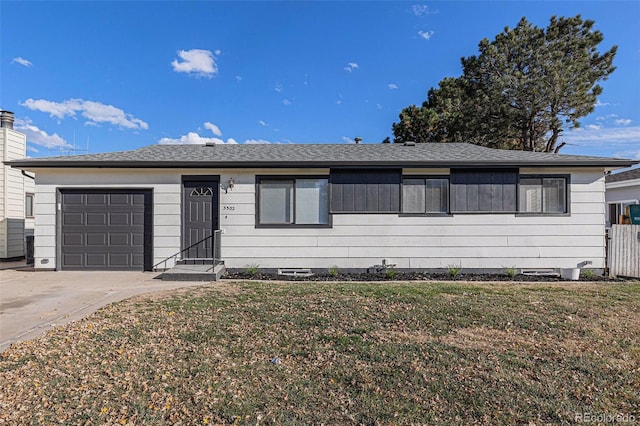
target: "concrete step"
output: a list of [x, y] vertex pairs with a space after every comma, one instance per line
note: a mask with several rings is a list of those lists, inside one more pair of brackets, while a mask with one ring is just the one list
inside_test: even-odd
[[226, 269], [224, 263], [220, 263], [214, 266], [210, 264], [193, 264], [177, 265], [161, 274], [161, 279], [168, 281], [217, 281], [224, 273]]

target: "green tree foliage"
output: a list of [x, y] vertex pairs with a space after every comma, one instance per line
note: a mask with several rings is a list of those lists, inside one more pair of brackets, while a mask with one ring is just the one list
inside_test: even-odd
[[484, 38], [479, 44], [479, 55], [462, 58], [463, 76], [443, 79], [437, 88], [431, 88], [424, 103], [419, 107], [414, 105], [404, 108], [399, 115], [400, 122], [393, 124], [394, 142], [468, 142], [489, 147], [533, 151], [557, 152], [565, 143], [557, 143], [564, 128], [580, 127], [578, 119], [592, 113], [602, 89], [598, 82], [606, 79], [615, 69], [613, 62], [617, 45], [601, 55], [596, 49], [603, 39], [603, 33], [593, 29], [594, 21], [583, 19], [578, 15], [570, 18], [552, 17], [546, 29], [537, 28], [523, 17], [514, 29], [507, 28], [492, 41]]

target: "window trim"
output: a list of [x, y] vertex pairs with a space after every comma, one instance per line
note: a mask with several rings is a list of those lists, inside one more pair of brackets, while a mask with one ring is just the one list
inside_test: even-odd
[[[524, 217], [528, 216], [565, 217], [571, 216], [571, 192], [570, 188], [571, 184], [571, 174], [518, 174], [518, 178], [516, 198], [516, 205], [517, 209], [516, 216], [520, 216]], [[541, 212], [520, 212], [520, 182], [522, 178], [529, 179], [560, 178], [565, 178], [565, 200], [566, 212], [558, 213], [553, 212], [549, 213], [543, 211]], [[543, 183], [541, 180], [542, 188], [545, 188]], [[544, 207], [544, 197], [542, 201]], [[542, 192], [544, 195], [544, 190]]]
[[[451, 201], [450, 178], [450, 174], [442, 175], [404, 175], [403, 173], [401, 182], [400, 201], [400, 211], [398, 215], [400, 217], [445, 217], [454, 216], [451, 212]], [[435, 212], [413, 213], [406, 213], [403, 211], [404, 207], [403, 199], [404, 181], [406, 179], [422, 179], [426, 181], [428, 179], [442, 179], [447, 180], [448, 184], [447, 185], [448, 195], [447, 212]]]
[[[35, 211], [34, 213], [35, 205], [35, 193], [30, 192], [26, 192], [28, 193], [25, 193], [25, 218], [34, 218], [35, 216]], [[27, 201], [30, 197], [31, 199], [31, 213], [29, 216], [27, 213]]]
[[[330, 200], [330, 181], [328, 175], [255, 175], [255, 228], [277, 229], [278, 228], [298, 228], [302, 229], [307, 228], [332, 228], [332, 213], [329, 206]], [[328, 187], [327, 191], [328, 223], [326, 224], [298, 224], [294, 223], [286, 224], [285, 223], [279, 224], [264, 224], [260, 223], [260, 185], [263, 180], [270, 180], [293, 181], [294, 188], [293, 195], [293, 219], [295, 223], [295, 215], [296, 197], [295, 184], [297, 179], [326, 179]]]

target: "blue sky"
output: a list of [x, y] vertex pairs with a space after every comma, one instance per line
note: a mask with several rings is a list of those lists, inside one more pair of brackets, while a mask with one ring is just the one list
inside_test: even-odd
[[350, 143], [358, 136], [366, 143], [378, 143], [391, 134], [391, 126], [404, 106], [422, 103], [429, 89], [444, 77], [461, 75], [460, 57], [476, 54], [478, 42], [485, 37], [492, 39], [507, 26], [514, 27], [522, 16], [544, 28], [552, 15], [571, 16], [578, 14], [596, 21], [596, 28], [605, 33], [600, 52], [618, 44], [617, 69], [604, 84], [595, 112], [582, 119], [582, 129], [565, 133], [563, 153], [640, 158], [640, 1], [547, 1], [307, 2], [244, 1], [228, 2], [147, 1], [131, 2], [31, 2], [1, 1], [0, 6], [0, 108], [16, 113], [16, 128], [28, 134], [28, 156], [126, 150], [157, 143], [202, 143], [208, 140], [227, 143]]

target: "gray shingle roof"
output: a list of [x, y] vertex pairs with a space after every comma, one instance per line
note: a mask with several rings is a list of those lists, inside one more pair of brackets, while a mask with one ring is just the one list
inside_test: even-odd
[[223, 144], [210, 146], [200, 145], [150, 145], [136, 150], [72, 156], [27, 159], [12, 161], [10, 165], [22, 168], [51, 167], [160, 167], [166, 168], [187, 167], [299, 167], [359, 166], [434, 167], [494, 167], [539, 166], [555, 167], [564, 166], [613, 166], [624, 167], [637, 163], [632, 160], [533, 152], [491, 149], [464, 143], [430, 143], [411, 146], [399, 144], [267, 144], [239, 145]]
[[606, 183], [617, 182], [631, 180], [636, 179], [640, 179], [640, 168], [630, 170], [606, 176]]

